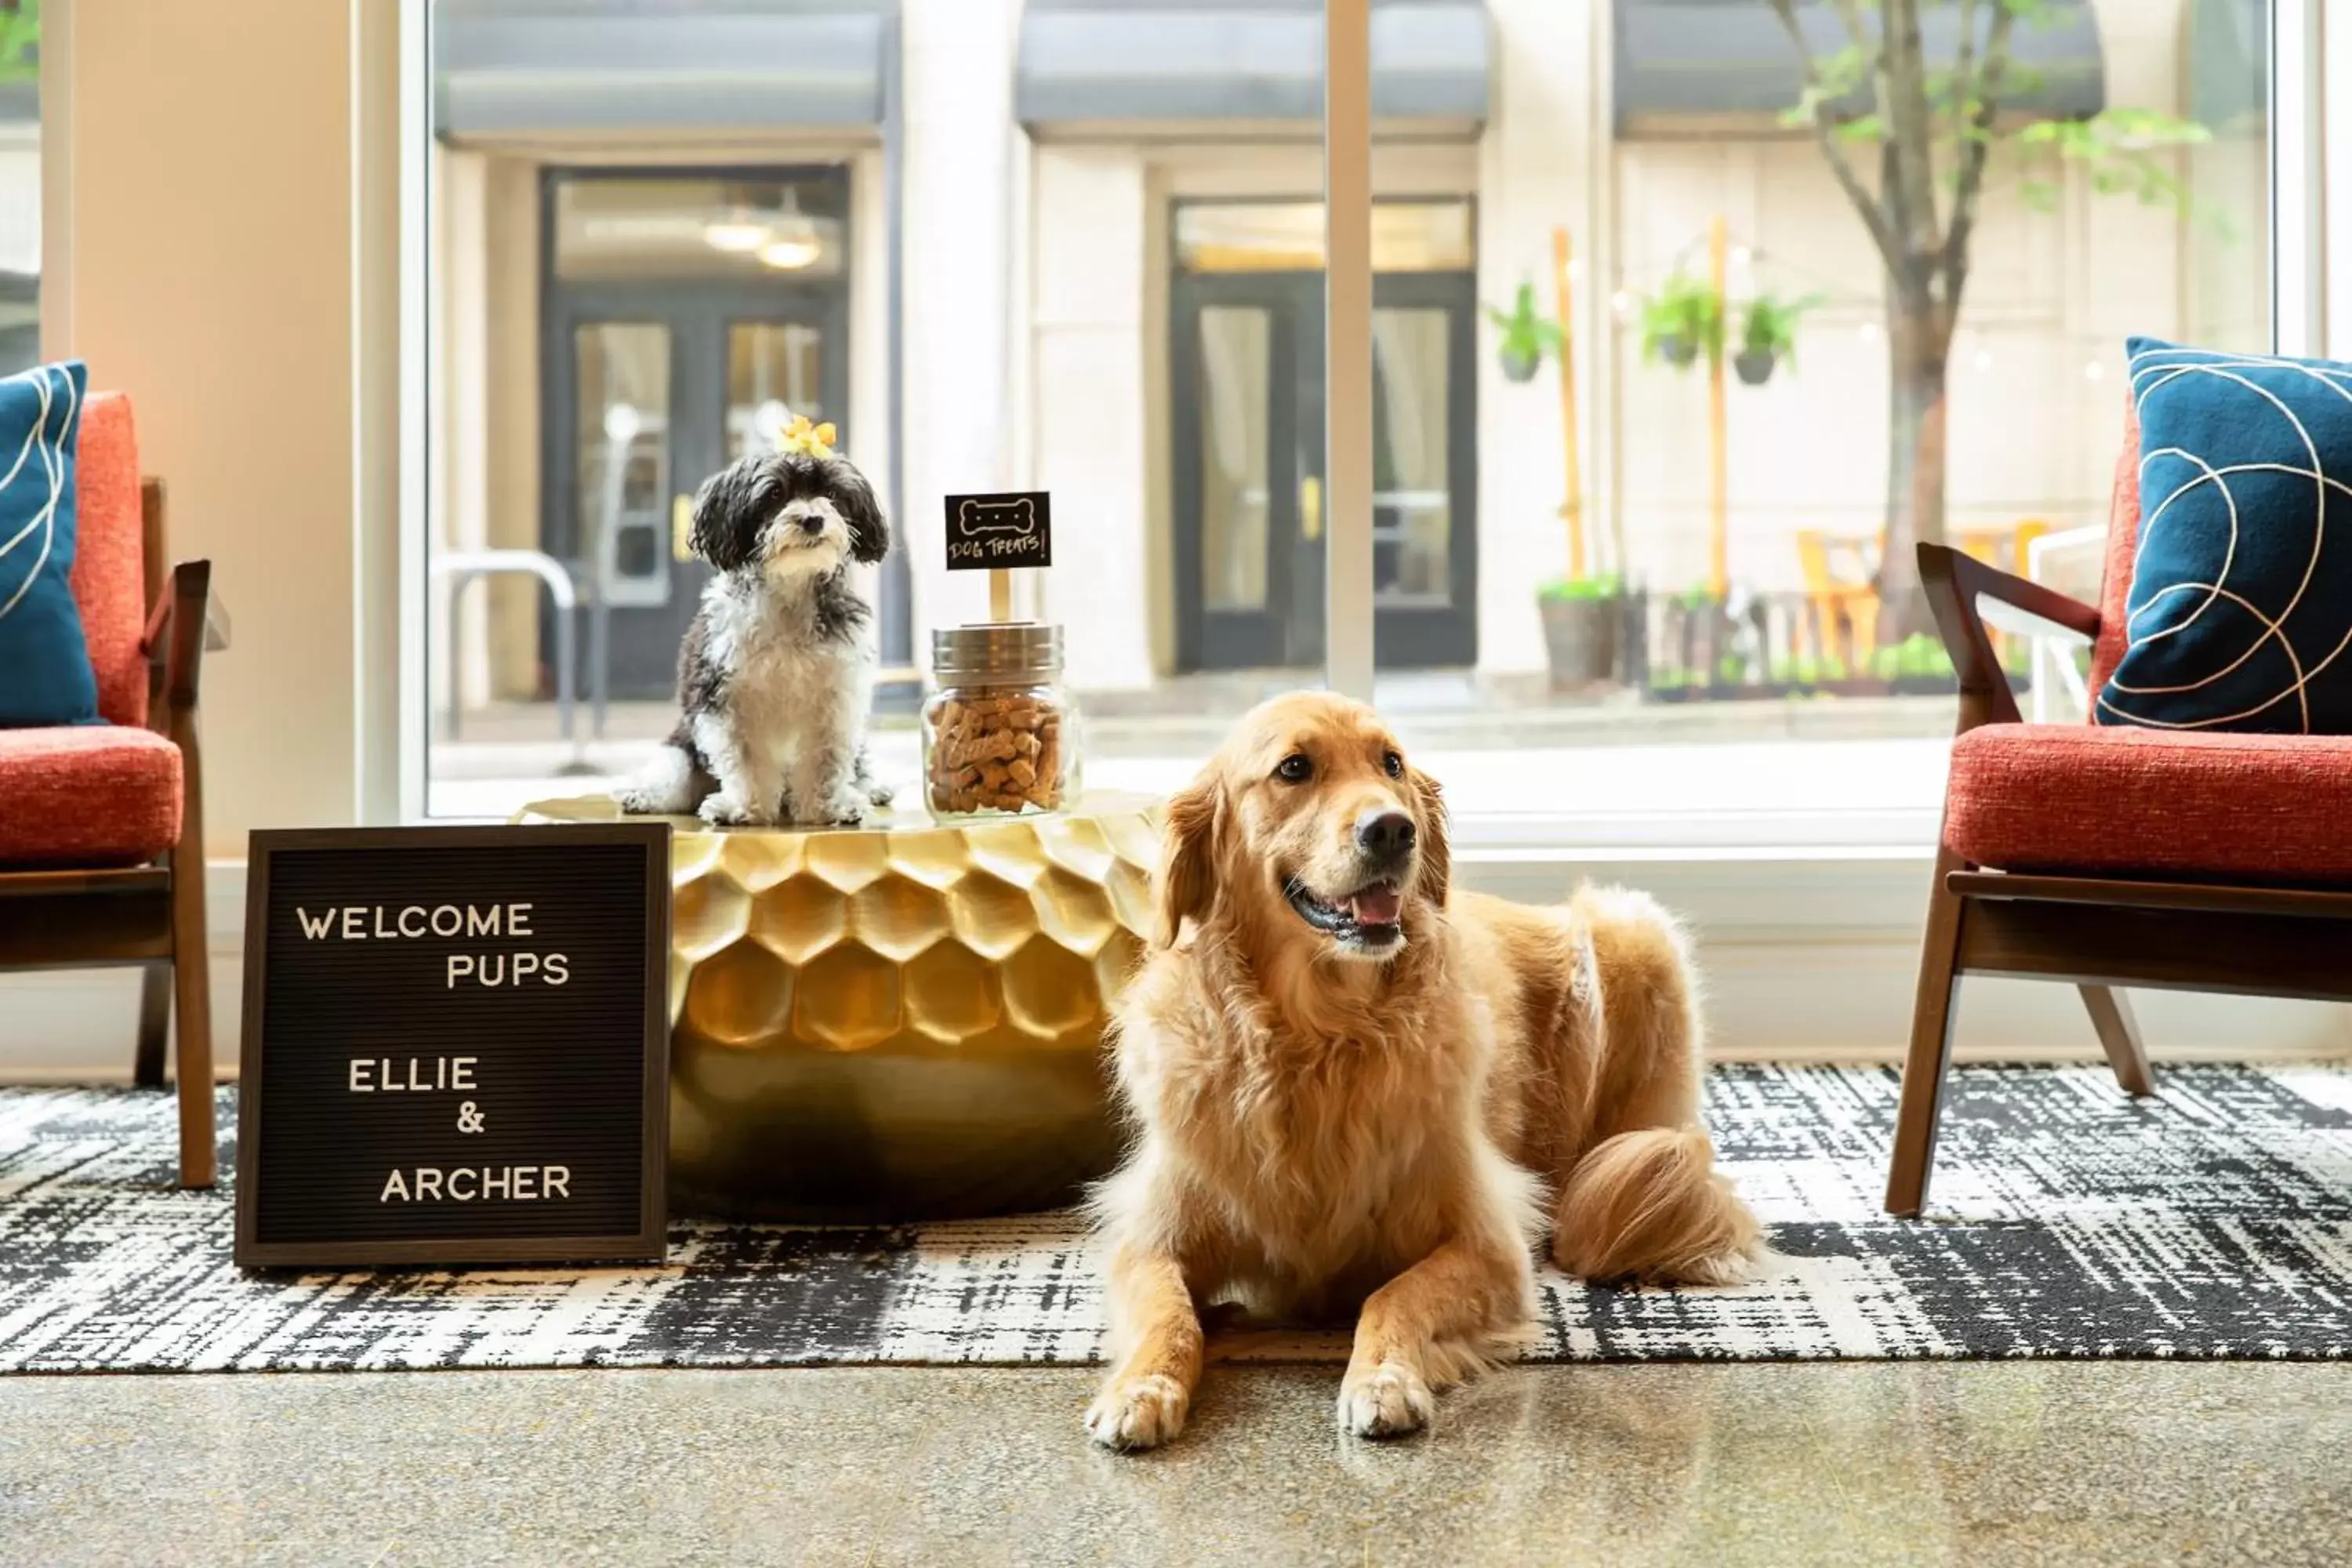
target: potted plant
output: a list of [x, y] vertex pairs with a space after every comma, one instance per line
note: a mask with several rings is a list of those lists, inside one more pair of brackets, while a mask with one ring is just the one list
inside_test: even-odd
[[1613, 574], [1554, 580], [1539, 586], [1538, 606], [1545, 636], [1552, 689], [1559, 691], [1575, 691], [1612, 679], [1616, 674], [1623, 587], [1622, 579]]
[[1546, 354], [1559, 353], [1565, 340], [1561, 326], [1542, 317], [1538, 311], [1533, 283], [1523, 282], [1518, 286], [1512, 309], [1508, 312], [1488, 305], [1486, 314], [1498, 331], [1497, 356], [1503, 374], [1511, 383], [1523, 384], [1534, 378]]
[[1733, 363], [1743, 384], [1764, 385], [1778, 363], [1793, 363], [1795, 328], [1802, 315], [1822, 301], [1818, 293], [1788, 300], [1766, 291], [1754, 297], [1747, 305], [1740, 350]]
[[1664, 280], [1658, 292], [1644, 301], [1642, 315], [1643, 358], [1661, 360], [1676, 368], [1690, 366], [1703, 352], [1712, 356], [1723, 347], [1724, 316], [1722, 298], [1711, 286], [1678, 270]]
[[1877, 647], [1873, 658], [1874, 672], [1898, 694], [1939, 694], [1954, 689], [1958, 679], [1949, 657], [1939, 638], [1930, 634], [1916, 632], [1897, 644]]

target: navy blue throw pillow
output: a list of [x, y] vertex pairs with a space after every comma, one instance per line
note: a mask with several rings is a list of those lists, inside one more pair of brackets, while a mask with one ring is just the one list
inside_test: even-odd
[[2129, 595], [2126, 651], [2095, 703], [2098, 722], [2171, 729], [2326, 734], [2352, 733], [2352, 363], [2203, 351], [2137, 336], [2128, 342], [2131, 384], [2140, 423], [2140, 530]]
[[86, 369], [79, 361], [37, 367], [0, 380], [0, 728], [25, 728], [99, 722], [96, 686], [79, 616], [68, 582], [76, 544], [75, 467], [79, 423], [86, 385]]

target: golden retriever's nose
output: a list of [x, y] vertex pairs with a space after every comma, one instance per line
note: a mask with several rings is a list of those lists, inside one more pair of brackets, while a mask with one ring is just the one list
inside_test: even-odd
[[1415, 824], [1407, 814], [1392, 810], [1369, 812], [1358, 819], [1355, 831], [1357, 847], [1369, 857], [1383, 859], [1398, 858], [1413, 847], [1417, 834]]

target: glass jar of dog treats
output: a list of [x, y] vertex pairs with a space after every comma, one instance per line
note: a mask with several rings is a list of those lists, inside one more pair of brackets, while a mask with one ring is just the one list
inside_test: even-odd
[[1062, 627], [1034, 623], [995, 623], [937, 629], [932, 634], [932, 673], [938, 688], [922, 710], [928, 804], [934, 817], [950, 820], [1060, 809], [1079, 795], [1080, 736], [1077, 705], [1062, 684], [1064, 645]]

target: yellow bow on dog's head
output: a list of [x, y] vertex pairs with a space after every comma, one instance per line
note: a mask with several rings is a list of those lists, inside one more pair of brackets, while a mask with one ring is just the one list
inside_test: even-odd
[[778, 450], [787, 456], [803, 456], [822, 460], [833, 457], [836, 430], [833, 423], [814, 424], [805, 415], [795, 417], [777, 437]]

